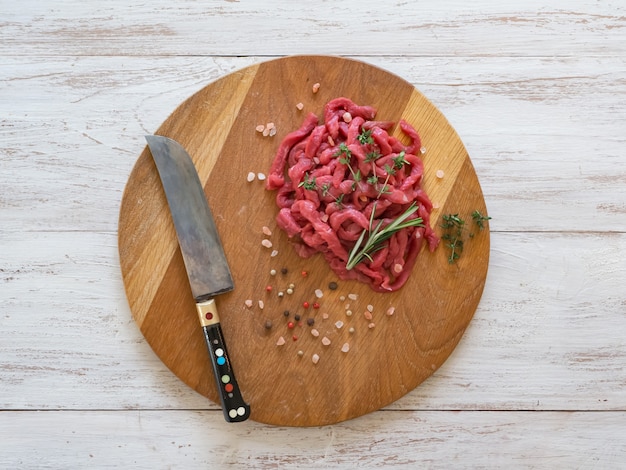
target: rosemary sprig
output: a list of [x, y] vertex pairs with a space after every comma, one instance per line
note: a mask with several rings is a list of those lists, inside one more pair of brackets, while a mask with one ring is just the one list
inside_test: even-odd
[[[383, 221], [381, 219], [374, 228], [374, 216], [376, 208], [376, 203], [374, 203], [367, 230], [364, 229], [356, 243], [350, 252], [347, 262], [346, 267], [349, 271], [366, 258], [372, 261], [372, 254], [384, 247], [384, 241], [388, 240], [393, 234], [405, 228], [412, 227], [423, 227], [423, 222], [421, 218], [407, 219], [418, 210], [417, 204], [412, 203], [403, 214], [383, 228], [382, 225]], [[367, 234], [367, 241], [365, 238]]]

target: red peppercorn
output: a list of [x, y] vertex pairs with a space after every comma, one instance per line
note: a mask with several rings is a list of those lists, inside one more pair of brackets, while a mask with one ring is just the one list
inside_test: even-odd
[[273, 291], [272, 290], [272, 286], [271, 285], [267, 285], [266, 287], [266, 291], [269, 292]]
[[306, 271], [302, 271], [301, 273], [302, 277], [306, 277], [308, 276], [308, 272]]
[[298, 337], [295, 335], [293, 335], [292, 339], [294, 340], [292, 341], [297, 341]]
[[294, 324], [293, 322], [288, 322], [288, 324], [287, 325], [289, 329], [293, 329], [295, 325]]
[[308, 309], [310, 305], [309, 302], [305, 301], [304, 303], [303, 301], [303, 307], [306, 309]]
[[320, 307], [320, 306], [318, 302], [316, 302], [313, 304], [313, 308], [315, 309], [319, 309]]

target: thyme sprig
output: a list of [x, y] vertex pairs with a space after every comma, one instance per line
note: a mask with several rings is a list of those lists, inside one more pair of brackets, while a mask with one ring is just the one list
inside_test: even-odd
[[414, 201], [403, 214], [384, 227], [382, 227], [383, 222], [381, 219], [374, 228], [374, 217], [376, 210], [376, 202], [373, 206], [368, 229], [364, 229], [351, 251], [350, 251], [346, 266], [348, 270], [352, 270], [355, 266], [366, 258], [373, 262], [372, 254], [378, 251], [384, 247], [384, 242], [397, 232], [405, 228], [412, 227], [423, 227], [423, 222], [421, 218], [407, 219], [419, 209]]
[[458, 214], [445, 214], [442, 216], [443, 222], [440, 227], [448, 231], [440, 237], [446, 242], [445, 244], [450, 250], [450, 254], [448, 258], [448, 263], [451, 264], [455, 263], [462, 253], [464, 243], [462, 239], [462, 235], [465, 222]]
[[[445, 246], [451, 250], [448, 258], [448, 264], [454, 264], [460, 257], [464, 247], [464, 233], [466, 230], [465, 222], [458, 214], [444, 214], [442, 217], [443, 223], [440, 225], [445, 231], [441, 238], [445, 241]], [[476, 209], [471, 216], [478, 229], [482, 231], [485, 227], [485, 222], [492, 218], [488, 216], [484, 216]], [[468, 235], [470, 239], [474, 237], [474, 233], [470, 231]]]

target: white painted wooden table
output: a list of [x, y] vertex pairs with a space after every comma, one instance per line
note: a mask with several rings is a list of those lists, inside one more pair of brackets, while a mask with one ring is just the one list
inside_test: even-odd
[[[587, 0], [553, 1], [311, 1], [80, 1], [0, 1], [0, 468], [503, 468], [626, 468], [626, 4], [622, 1]], [[330, 54], [358, 58], [406, 78], [435, 103], [449, 119], [465, 143], [477, 169], [492, 220], [492, 256], [484, 296], [469, 329], [450, 359], [426, 383], [386, 409], [331, 427], [299, 429], [272, 427], [256, 423], [226, 425], [218, 408], [178, 381], [154, 355], [132, 320], [122, 284], [117, 251], [117, 221], [122, 193], [131, 169], [145, 144], [143, 135], [154, 131], [180, 102], [210, 82], [247, 65], [290, 54]]]

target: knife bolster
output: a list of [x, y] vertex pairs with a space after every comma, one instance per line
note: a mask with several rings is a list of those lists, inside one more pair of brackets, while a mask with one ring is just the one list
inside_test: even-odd
[[220, 322], [215, 301], [214, 298], [206, 301], [197, 303], [196, 305], [200, 323], [202, 327], [209, 326]]

